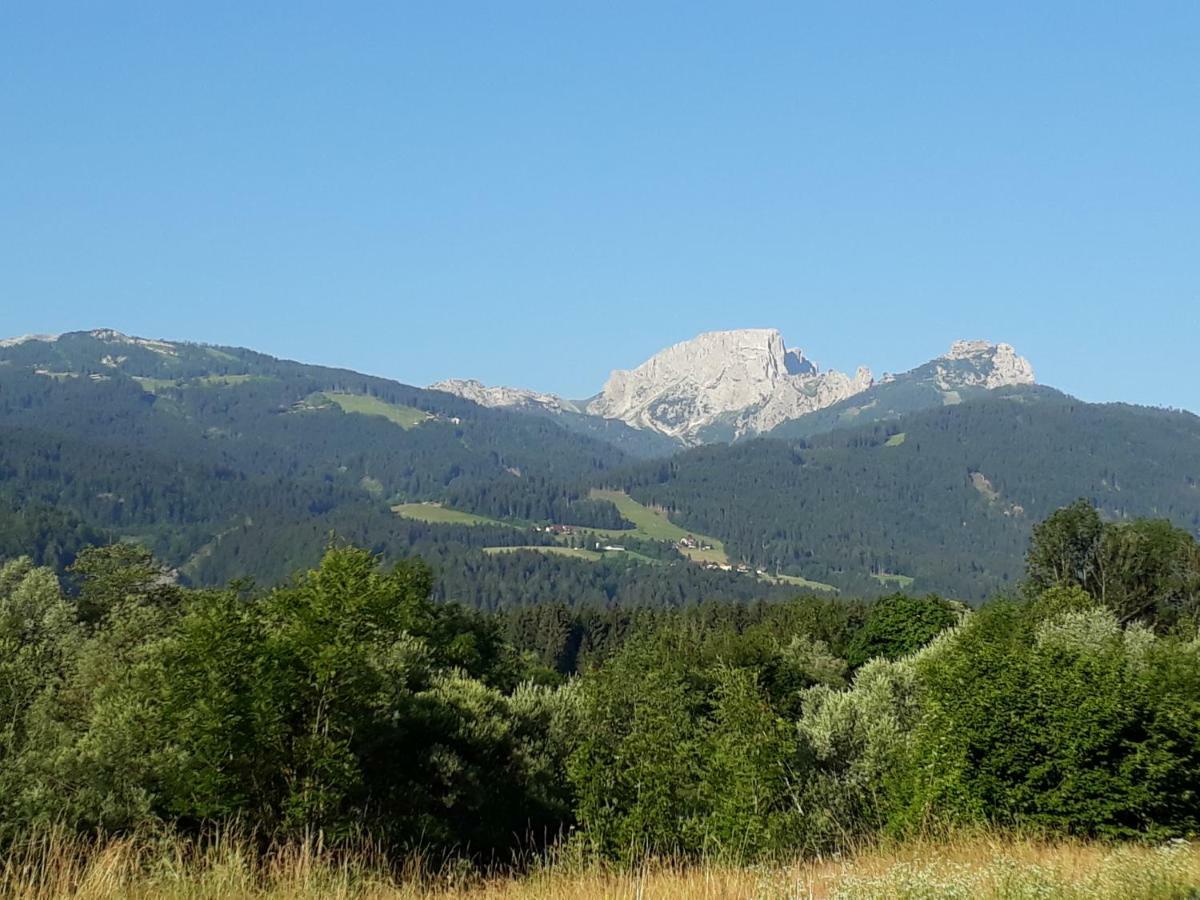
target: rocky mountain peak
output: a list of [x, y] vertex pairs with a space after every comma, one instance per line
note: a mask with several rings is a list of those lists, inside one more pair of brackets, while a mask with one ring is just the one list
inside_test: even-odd
[[780, 422], [835, 403], [871, 386], [870, 371], [861, 368], [853, 378], [835, 371], [824, 373], [799, 350], [789, 350], [777, 329], [744, 329], [705, 333], [661, 351], [634, 369], [613, 371], [600, 394], [587, 405], [587, 413], [621, 420], [636, 427], [650, 428], [690, 444], [701, 442], [703, 432], [714, 429], [727, 430], [734, 437], [766, 431]]
[[936, 369], [936, 379], [939, 387], [945, 391], [960, 387], [983, 387], [989, 389], [1015, 385], [1029, 385], [1035, 383], [1034, 371], [1028, 360], [1018, 355], [1012, 345], [1005, 343], [992, 343], [981, 340], [961, 340], [953, 343], [948, 353], [932, 362]]
[[543, 393], [525, 389], [496, 386], [487, 386], [474, 379], [449, 379], [430, 384], [429, 389], [451, 393], [487, 407], [512, 407], [525, 408], [540, 407], [546, 410], [556, 412], [579, 412], [579, 408], [572, 402], [553, 394]]
[[[768, 432], [782, 423], [830, 407], [870, 389], [876, 384], [868, 367], [859, 367], [853, 375], [822, 370], [799, 349], [788, 348], [778, 329], [756, 328], [704, 333], [660, 351], [633, 369], [613, 371], [600, 393], [587, 402], [574, 403], [556, 395], [506, 387], [488, 387], [477, 381], [456, 379], [434, 383], [431, 388], [457, 394], [482, 405], [558, 413], [579, 413], [623, 422], [635, 428], [652, 430], [687, 445], [735, 439]], [[908, 372], [884, 377], [884, 384], [899, 381], [927, 385], [942, 395], [943, 402], [960, 402], [962, 391], [1034, 384], [1033, 367], [1008, 344], [976, 340], [955, 341], [947, 353]]]

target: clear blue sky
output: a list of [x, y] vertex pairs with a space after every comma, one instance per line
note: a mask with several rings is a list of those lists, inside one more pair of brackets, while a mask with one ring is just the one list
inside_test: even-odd
[[5, 334], [110, 326], [135, 334], [244, 345], [307, 361], [344, 365], [418, 384], [455, 375], [586, 396], [616, 367], [631, 366], [661, 347], [705, 330], [773, 325], [825, 367], [903, 370], [940, 353], [958, 336], [1007, 340], [1032, 359], [1041, 380], [1083, 397], [1200, 408], [1200, 2], [1173, 3], [547, 3], [61, 2], [8, 0], [0, 6], [0, 326]]

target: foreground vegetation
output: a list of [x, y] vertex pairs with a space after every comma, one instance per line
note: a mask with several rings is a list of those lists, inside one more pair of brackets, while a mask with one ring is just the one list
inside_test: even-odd
[[669, 900], [705, 900], [823, 898], [846, 900], [901, 900], [934, 897], [1009, 900], [1014, 897], [1107, 900], [1188, 900], [1200, 889], [1200, 848], [1187, 844], [1119, 847], [1073, 841], [1048, 843], [985, 835], [939, 843], [915, 842], [901, 846], [866, 849], [849, 856], [749, 867], [710, 862], [688, 863], [653, 862], [633, 869], [559, 861], [540, 864], [518, 876], [486, 874], [412, 857], [400, 864], [387, 860], [377, 848], [360, 846], [349, 853], [311, 841], [273, 847], [265, 852], [244, 840], [226, 835], [204, 843], [140, 836], [116, 838], [97, 846], [61, 833], [47, 833], [14, 849], [0, 868], [0, 895], [18, 900], [105, 900], [336, 897], [359, 900], [556, 900], [560, 898], [665, 898]]
[[[1022, 591], [974, 610], [940, 597], [895, 595], [868, 605], [825, 597], [770, 604], [704, 604], [683, 611], [543, 608], [490, 616], [431, 599], [430, 571], [413, 559], [386, 566], [369, 551], [335, 543], [318, 567], [267, 591], [239, 581], [215, 591], [182, 588], [142, 549], [124, 543], [82, 552], [65, 580], [23, 559], [0, 566], [0, 841], [13, 880], [57, 879], [60, 866], [82, 866], [103, 882], [109, 864], [140, 879], [177, 878], [203, 895], [205, 879], [231, 877], [287, 892], [293, 864], [355, 890], [394, 890], [395, 860], [429, 859], [440, 878], [512, 870], [522, 879], [488, 891], [552, 891], [576, 878], [578, 890], [636, 891], [639, 877], [660, 878], [662, 892], [697, 884], [797, 883], [793, 860], [843, 860], [867, 848], [905, 846], [936, 834], [1001, 833], [1069, 843], [1070, 850], [1044, 851], [1013, 837], [1021, 852], [1112, 860], [1098, 869], [1124, 890], [1143, 868], [1167, 887], [1193, 878], [1193, 850], [1154, 850], [1200, 834], [1200, 551], [1192, 537], [1162, 522], [1104, 523], [1087, 503], [1059, 511], [1035, 530]], [[967, 884], [964, 896], [986, 896], [996, 878], [1047, 879], [1060, 890], [1075, 874], [998, 863], [976, 838], [972, 850], [924, 846], [917, 863], [859, 864], [835, 886], [845, 896], [894, 896], [906, 884]]]

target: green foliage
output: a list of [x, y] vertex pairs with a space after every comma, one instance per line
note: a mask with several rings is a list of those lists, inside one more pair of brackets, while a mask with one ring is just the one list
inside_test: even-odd
[[1081, 500], [1057, 511], [1034, 529], [1026, 561], [1029, 589], [1035, 593], [1054, 587], [1079, 587], [1113, 611], [1122, 622], [1140, 620], [1165, 628], [1185, 620], [1194, 622], [1200, 607], [1200, 545], [1190, 534], [1164, 520], [1141, 520], [1125, 523], [1105, 523], [1087, 501]]
[[705, 698], [699, 687], [690, 681], [688, 670], [680, 657], [662, 654], [655, 642], [645, 640], [630, 645], [583, 686], [582, 719], [589, 725], [567, 766], [577, 797], [577, 815], [585, 828], [584, 839], [589, 847], [602, 854], [627, 859], [651, 855], [696, 852], [703, 844], [697, 825], [701, 815], [699, 792], [703, 764], [702, 731], [698, 720]]
[[907, 808], [896, 820], [906, 826], [921, 824], [933, 817], [951, 821], [983, 821], [1034, 826], [1048, 831], [1120, 837], [1190, 833], [1198, 826], [1194, 780], [1200, 760], [1200, 701], [1195, 691], [1200, 672], [1200, 646], [1173, 638], [1158, 638], [1137, 624], [1123, 629], [1114, 614], [1076, 588], [1036, 605], [992, 604], [973, 616], [937, 653], [918, 662], [923, 714], [914, 736], [911, 761], [903, 794]]
[[243, 590], [186, 591], [164, 580], [161, 569], [136, 548], [117, 546], [84, 554], [71, 574], [80, 582], [76, 603], [65, 599], [53, 574], [21, 560], [0, 569], [0, 672], [7, 688], [0, 695], [0, 837], [39, 822], [62, 821], [86, 829], [123, 830], [162, 820], [195, 830], [212, 821], [242, 821], [272, 836], [320, 832], [335, 836], [366, 830], [392, 843], [448, 847], [461, 844], [481, 853], [550, 836], [571, 817], [564, 768], [575, 724], [573, 691], [521, 687], [519, 661], [501, 642], [496, 624], [458, 607], [430, 602], [430, 572], [415, 562], [384, 569], [369, 551], [331, 547], [319, 567], [264, 595]]
[[[266, 592], [242, 582], [209, 591], [180, 587], [143, 548], [126, 543], [80, 553], [63, 590], [56, 573], [25, 558], [0, 566], [0, 844], [40, 824], [61, 823], [87, 833], [167, 827], [196, 833], [236, 821], [268, 839], [320, 834], [335, 839], [366, 833], [388, 846], [465, 851], [491, 859], [571, 833], [573, 849], [628, 863], [654, 855], [742, 860], [845, 849], [886, 832], [902, 835], [961, 825], [997, 825], [1046, 833], [1159, 840], [1200, 831], [1200, 639], [1184, 621], [1163, 622], [1182, 538], [1158, 521], [1099, 526], [1082, 506], [1040, 528], [1031, 555], [1047, 586], [1021, 600], [994, 600], [973, 613], [936, 597], [894, 595], [870, 605], [817, 597], [778, 603], [714, 601], [671, 609], [558, 604], [487, 615], [436, 601], [432, 571], [415, 560], [387, 566], [373, 551], [333, 543], [317, 566]], [[1156, 598], [1157, 629], [1126, 615], [1112, 597], [1118, 583], [1123, 597]], [[478, 524], [464, 540], [490, 540], [504, 530]]]
[[789, 715], [798, 710], [804, 690], [824, 680], [841, 685], [844, 663], [832, 657], [823, 643], [803, 634], [782, 634], [760, 622], [740, 629], [711, 619], [702, 626], [693, 618], [674, 618], [643, 631], [582, 682], [584, 730], [568, 769], [577, 797], [577, 815], [584, 829], [582, 839], [592, 851], [629, 861], [656, 854], [689, 855], [708, 853], [741, 860], [784, 852], [801, 840], [804, 822], [800, 812], [809, 763]]
[[842, 691], [823, 684], [805, 692], [798, 729], [814, 765], [803, 796], [808, 813], [806, 847], [816, 851], [843, 846], [879, 832], [889, 820], [894, 802], [891, 791], [908, 758], [912, 732], [920, 717], [919, 686], [914, 657], [893, 661], [878, 657], [858, 669], [850, 686]]
[[891, 660], [907, 655], [926, 645], [939, 633], [957, 622], [963, 611], [961, 605], [952, 603], [934, 595], [915, 597], [899, 594], [894, 594], [872, 602], [863, 626], [858, 632], [848, 654], [848, 661], [855, 667], [873, 658], [881, 657]]
[[799, 799], [807, 772], [807, 761], [800, 753], [795, 726], [779, 714], [758, 684], [754, 671], [724, 666], [717, 670], [715, 695], [702, 746], [704, 769], [700, 784], [700, 802], [706, 851], [735, 859], [754, 858], [785, 851], [794, 846], [803, 824]]
[[1075, 586], [1087, 589], [1095, 584], [1098, 558], [1104, 527], [1098, 511], [1086, 500], [1080, 499], [1054, 513], [1033, 528], [1029, 549], [1026, 555], [1026, 572], [1034, 590], [1039, 591], [1055, 586]]

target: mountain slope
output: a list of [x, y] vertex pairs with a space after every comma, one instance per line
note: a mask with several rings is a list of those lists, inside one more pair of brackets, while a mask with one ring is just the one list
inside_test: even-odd
[[825, 408], [781, 423], [770, 431], [771, 436], [783, 438], [809, 437], [842, 428], [895, 419], [905, 414], [960, 403], [965, 400], [985, 398], [990, 391], [1017, 391], [1034, 385], [1034, 373], [1028, 361], [1016, 355], [1010, 344], [990, 344], [983, 341], [959, 341], [944, 355], [900, 375], [888, 375], [862, 392]]
[[[623, 523], [614, 506], [587, 498], [584, 479], [628, 459], [610, 444], [571, 432], [550, 421], [483, 408], [459, 398], [350, 372], [278, 360], [243, 349], [146, 340], [106, 330], [8, 342], [0, 350], [0, 500], [68, 511], [115, 539], [141, 539], [173, 565], [184, 565], [193, 554], [250, 520], [256, 529], [300, 521], [326, 521], [326, 530], [380, 531], [380, 523], [392, 519], [387, 505], [404, 500], [471, 502], [486, 515], [618, 527]], [[282, 572], [295, 568], [298, 560], [287, 560]]]
[[[340, 370], [279, 360], [246, 350], [137, 339], [102, 330], [0, 345], [0, 554], [29, 550], [60, 566], [83, 544], [101, 539], [143, 542], [193, 583], [214, 583], [245, 574], [269, 582], [314, 560], [332, 533], [393, 557], [419, 552], [447, 572], [439, 591], [481, 606], [589, 597], [602, 602], [682, 603], [713, 596], [748, 598], [780, 592], [748, 576], [690, 566], [669, 545], [638, 546], [615, 505], [592, 488], [623, 487], [640, 503], [667, 508], [678, 525], [723, 542], [734, 561], [868, 595], [904, 586], [976, 599], [1014, 584], [1031, 524], [1079, 495], [1093, 499], [1109, 517], [1162, 516], [1200, 533], [1200, 420], [1190, 414], [1118, 405], [1090, 405], [1031, 384], [988, 386], [1032, 377], [1010, 349], [974, 343], [848, 399], [862, 408], [830, 407], [822, 434], [789, 440], [759, 439], [697, 448], [672, 458], [641, 463], [610, 444], [564, 428], [561, 415], [485, 408], [460, 397]], [[637, 552], [584, 561], [539, 550], [592, 538], [531, 528], [541, 522], [600, 528]], [[434, 501], [487, 522], [472, 528], [398, 518], [391, 505]], [[840, 420], [863, 421], [879, 414], [888, 420], [829, 432]], [[497, 547], [534, 549], [490, 555]]]
[[1160, 516], [1200, 535], [1200, 419], [1192, 414], [1129, 406], [1085, 404], [1049, 389], [1014, 388], [956, 405], [901, 416], [896, 422], [836, 431], [800, 443], [771, 439], [693, 449], [668, 461], [640, 466], [621, 483], [640, 502], [666, 507], [679, 524], [722, 538], [730, 554], [757, 565], [859, 591], [909, 585], [913, 591], [940, 590], [971, 600], [1013, 587], [1021, 572], [1023, 553], [1032, 524], [1080, 495], [1091, 500], [1110, 518]]
[[618, 419], [586, 414], [580, 405], [552, 394], [502, 387], [488, 387], [475, 380], [450, 379], [429, 385], [429, 390], [445, 392], [466, 399], [483, 406], [548, 417], [568, 430], [600, 439], [635, 457], [646, 458], [666, 456], [679, 450], [679, 442], [655, 431], [635, 428]]

